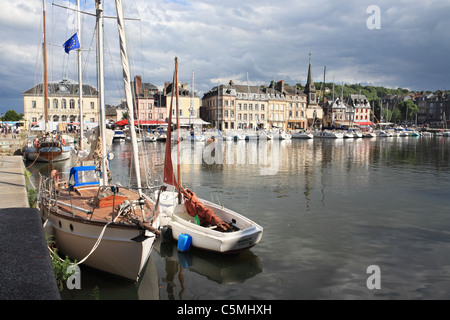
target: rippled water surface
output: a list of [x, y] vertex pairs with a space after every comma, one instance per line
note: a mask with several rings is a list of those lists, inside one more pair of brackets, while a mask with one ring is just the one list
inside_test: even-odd
[[[247, 252], [234, 256], [224, 256], [193, 250], [184, 254], [178, 252], [174, 244], [156, 243], [142, 280], [136, 285], [87, 269], [82, 269], [82, 290], [63, 290], [63, 299], [239, 299], [450, 299], [450, 137], [401, 137], [392, 138], [341, 140], [320, 139], [283, 141], [276, 146], [270, 143], [261, 147], [256, 141], [224, 143], [211, 152], [204, 152], [207, 144], [183, 144], [182, 182], [200, 196], [212, 200], [243, 214], [263, 226], [264, 232], [261, 242]], [[140, 157], [142, 166], [150, 168], [151, 181], [158, 180], [162, 172], [165, 143], [146, 143]], [[111, 165], [114, 179], [128, 185], [131, 160], [129, 143], [114, 143], [113, 150], [115, 157]], [[367, 273], [367, 267], [377, 265], [380, 269], [381, 289], [369, 290], [366, 283], [371, 274]], [[39, 163], [29, 169], [34, 173], [39, 169], [47, 175], [50, 169]], [[203, 161], [208, 154], [215, 161]], [[67, 170], [69, 164], [61, 165], [60, 170]]]

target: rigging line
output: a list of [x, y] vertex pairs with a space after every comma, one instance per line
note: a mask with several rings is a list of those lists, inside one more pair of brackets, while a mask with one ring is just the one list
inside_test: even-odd
[[[105, 48], [108, 53], [111, 62], [112, 68], [112, 69], [116, 82], [117, 88], [117, 92], [121, 92], [123, 94], [123, 89], [120, 88], [119, 80], [117, 74], [116, 70], [114, 67], [113, 59], [111, 53], [111, 49], [110, 51], [109, 46], [106, 33], [104, 33], [104, 44]], [[121, 96], [121, 100], [124, 100], [124, 96], [122, 95]], [[105, 81], [106, 83], [108, 78], [106, 76]], [[106, 85], [105, 86], [106, 88]]]
[[[36, 46], [37, 50], [36, 53], [35, 72], [34, 86], [38, 85], [38, 73], [39, 73], [38, 69], [41, 64], [39, 61], [42, 61], [40, 53], [41, 51], [42, 46], [41, 43], [41, 39], [40, 35], [42, 34], [42, 19], [40, 19], [40, 27], [38, 32], [38, 36], [35, 38], [38, 39], [38, 45]], [[34, 95], [37, 96], [37, 90], [35, 90]]]

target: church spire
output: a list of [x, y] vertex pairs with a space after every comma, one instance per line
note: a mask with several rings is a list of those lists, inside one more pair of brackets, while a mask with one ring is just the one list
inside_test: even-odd
[[308, 99], [307, 103], [310, 104], [315, 104], [316, 102], [316, 90], [314, 82], [312, 77], [311, 58], [311, 53], [309, 53], [309, 67], [308, 71], [307, 84], [306, 82], [304, 93], [307, 94], [307, 99]]

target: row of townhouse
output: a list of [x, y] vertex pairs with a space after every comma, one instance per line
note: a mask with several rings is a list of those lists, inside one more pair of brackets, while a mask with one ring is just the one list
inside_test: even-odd
[[[201, 100], [186, 84], [178, 83], [178, 117], [183, 125], [197, 125], [209, 124], [222, 130], [227, 129], [250, 128], [267, 128], [274, 127], [287, 129], [310, 128], [322, 124], [322, 109], [317, 102], [317, 94], [312, 75], [310, 63], [308, 73], [308, 80], [303, 92], [296, 86], [289, 86], [282, 80], [269, 86], [265, 85], [259, 86], [235, 85], [232, 81], [227, 85], [219, 85], [207, 92]], [[134, 115], [136, 119], [157, 122], [167, 121], [168, 115], [168, 107], [172, 101], [172, 115], [176, 116], [174, 91], [170, 82], [166, 82], [161, 92], [154, 84], [142, 82], [141, 76], [135, 76], [132, 87], [136, 109]], [[80, 122], [78, 83], [67, 80], [48, 84], [48, 121]], [[25, 117], [29, 124], [42, 121], [44, 116], [42, 83], [23, 93], [24, 97], [24, 111]], [[83, 107], [84, 121], [93, 122], [98, 122], [99, 118], [98, 105], [98, 94], [95, 88], [84, 83], [83, 88]], [[108, 107], [108, 119], [119, 121], [125, 109], [122, 102], [115, 111]]]
[[286, 130], [303, 129], [321, 125], [323, 113], [322, 109], [318, 104], [316, 88], [312, 79], [311, 64], [308, 71], [308, 80], [303, 91], [297, 86], [288, 86], [282, 79], [276, 83], [272, 82], [271, 86], [263, 85], [252, 86], [235, 84], [231, 80], [228, 85], [219, 85], [213, 88], [203, 96], [200, 114], [201, 118], [210, 123], [215, 127], [221, 130], [268, 128], [281, 128]]
[[357, 94], [351, 94], [345, 102], [342, 96], [330, 101], [325, 101], [322, 106], [323, 110], [323, 126], [329, 128], [352, 127], [356, 126], [363, 127], [373, 125], [373, 112], [370, 103], [365, 95]]
[[381, 101], [383, 109], [395, 110], [400, 102], [409, 100], [413, 100], [418, 107], [417, 122], [421, 124], [434, 124], [450, 123], [450, 95], [443, 92], [437, 93], [416, 92], [415, 93], [400, 95], [388, 95], [382, 98]]

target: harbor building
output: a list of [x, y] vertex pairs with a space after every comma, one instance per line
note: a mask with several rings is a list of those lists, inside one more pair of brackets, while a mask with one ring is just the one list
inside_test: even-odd
[[[48, 112], [48, 122], [78, 123], [81, 121], [80, 116], [79, 86], [78, 83], [67, 79], [60, 80], [62, 81], [48, 83], [48, 98], [47, 102]], [[23, 92], [24, 102], [24, 117], [27, 127], [41, 123], [45, 123], [44, 112], [43, 84], [41, 83]], [[98, 93], [95, 88], [87, 84], [82, 84], [83, 110], [84, 122], [98, 123], [99, 119], [98, 104]]]

